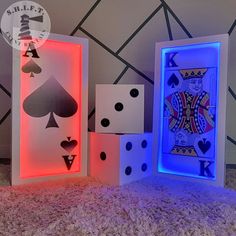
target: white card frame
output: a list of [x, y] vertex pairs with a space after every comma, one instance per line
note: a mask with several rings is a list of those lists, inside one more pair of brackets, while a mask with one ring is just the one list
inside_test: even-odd
[[82, 124], [81, 125], [81, 139], [80, 154], [81, 152], [80, 164], [81, 168], [79, 173], [64, 174], [45, 176], [22, 178], [20, 176], [20, 112], [20, 88], [21, 84], [20, 77], [21, 70], [20, 65], [20, 51], [13, 48], [13, 69], [12, 92], [12, 149], [11, 184], [16, 185], [35, 182], [46, 181], [50, 180], [59, 179], [73, 178], [83, 176], [87, 176], [87, 144], [88, 114], [88, 39], [50, 33], [48, 40], [54, 40], [60, 42], [64, 42], [82, 45], [82, 79], [81, 83], [82, 87], [82, 101], [81, 108], [82, 112], [81, 119]]
[[[199, 182], [206, 183], [211, 185], [224, 186], [225, 174], [225, 144], [226, 136], [225, 132], [226, 112], [227, 79], [228, 53], [228, 34], [223, 34], [221, 35], [215, 35], [211, 36], [201, 37], [179, 40], [156, 43], [155, 52], [155, 73], [154, 94], [153, 117], [153, 168], [154, 174], [164, 176], [168, 176], [174, 178]], [[215, 146], [215, 159], [216, 163], [215, 165], [216, 175], [214, 180], [204, 179], [200, 179], [192, 177], [186, 176], [180, 176], [176, 174], [162, 173], [158, 171], [158, 165], [160, 158], [160, 152], [159, 154], [161, 139], [161, 120], [162, 122], [161, 113], [161, 106], [160, 104], [162, 93], [161, 85], [162, 71], [161, 65], [162, 61], [162, 49], [174, 47], [208, 43], [213, 43], [218, 42], [221, 44], [220, 49], [220, 57], [218, 89], [218, 97], [217, 101], [218, 105], [218, 120], [216, 123], [216, 127], [218, 131], [218, 135], [216, 139]]]

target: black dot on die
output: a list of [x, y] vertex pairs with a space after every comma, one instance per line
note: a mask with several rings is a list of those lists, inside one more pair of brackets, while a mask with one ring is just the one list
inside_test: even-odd
[[141, 144], [142, 148], [146, 148], [147, 146], [147, 141], [145, 140], [143, 140]]
[[132, 170], [132, 169], [129, 165], [127, 168], [126, 166], [125, 173], [125, 174], [129, 176], [130, 174], [131, 176]]
[[147, 164], [145, 163], [143, 163], [141, 167], [141, 169], [144, 173], [147, 169]]
[[109, 119], [105, 118], [101, 120], [101, 124], [103, 127], [107, 127], [111, 124], [110, 123]]
[[101, 152], [100, 155], [100, 159], [103, 161], [107, 160], [106, 159], [106, 153], [105, 152]]
[[134, 88], [135, 89], [131, 89], [130, 93], [131, 97], [135, 98], [138, 97], [139, 93], [138, 89]]
[[131, 142], [127, 142], [126, 145], [126, 150], [129, 151], [132, 149], [132, 143]]
[[124, 107], [122, 103], [119, 102], [115, 104], [115, 110], [119, 112], [120, 111], [122, 111]]

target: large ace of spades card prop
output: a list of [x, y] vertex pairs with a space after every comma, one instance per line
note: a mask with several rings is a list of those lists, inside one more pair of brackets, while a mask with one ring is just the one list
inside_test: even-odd
[[37, 48], [29, 44], [29, 48], [25, 51], [19, 51], [15, 50], [13, 54], [13, 96], [12, 119], [13, 123], [12, 128], [12, 185], [18, 184], [51, 179], [56, 178], [63, 178], [87, 175], [87, 112], [88, 66], [88, 43], [87, 39], [52, 34], [41, 47]]
[[187, 178], [193, 180], [205, 182], [215, 185], [224, 185], [224, 173], [225, 165], [224, 161], [225, 151], [225, 128], [226, 108], [227, 74], [228, 35], [213, 36], [181, 40], [157, 43], [155, 57], [155, 76], [154, 117], [153, 121], [154, 143], [153, 157], [155, 170], [158, 174], [168, 174], [180, 178]]

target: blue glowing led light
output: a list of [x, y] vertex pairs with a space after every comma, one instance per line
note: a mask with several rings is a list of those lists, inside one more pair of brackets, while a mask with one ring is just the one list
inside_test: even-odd
[[[216, 156], [216, 152], [214, 152], [214, 159], [206, 159], [206, 161], [214, 160], [213, 167], [213, 173], [214, 177], [202, 176], [195, 173], [191, 173], [191, 165], [184, 167], [180, 170], [178, 166], [174, 167], [173, 162], [169, 167], [167, 161], [163, 167], [164, 160], [168, 154], [163, 154], [163, 136], [164, 132], [163, 128], [164, 114], [165, 77], [166, 69], [166, 53], [177, 52], [189, 51], [189, 55], [194, 56], [194, 52], [198, 49], [215, 49], [217, 58], [214, 55], [211, 59], [215, 61], [216, 69], [216, 109], [215, 113], [216, 115], [215, 119], [214, 136], [214, 144], [218, 143], [217, 142], [217, 138], [218, 130], [217, 131], [218, 123], [218, 114], [219, 82], [220, 56], [220, 52], [221, 42], [208, 42], [210, 43], [194, 44], [181, 46], [169, 47], [165, 47], [161, 49], [161, 59], [160, 82], [160, 106], [159, 106], [161, 117], [160, 116], [159, 132], [160, 138], [159, 136], [158, 151], [158, 172], [175, 175], [178, 175], [190, 177], [202, 179], [206, 179], [215, 180], [217, 175], [216, 170], [216, 164], [217, 160]], [[187, 157], [190, 158], [196, 158], [198, 161], [198, 157]], [[181, 158], [179, 158], [179, 159], [181, 163]], [[190, 54], [192, 50], [192, 55]], [[177, 66], [177, 70], [179, 69]], [[175, 157], [170, 157], [173, 158]]]

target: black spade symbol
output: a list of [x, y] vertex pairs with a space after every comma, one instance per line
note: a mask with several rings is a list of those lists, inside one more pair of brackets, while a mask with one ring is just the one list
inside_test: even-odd
[[31, 60], [27, 62], [23, 67], [22, 65], [22, 71], [25, 73], [30, 73], [30, 77], [34, 77], [34, 73], [37, 74], [41, 73], [42, 70], [40, 66], [38, 65], [31, 59]]
[[71, 140], [71, 137], [67, 137], [68, 141], [66, 140], [62, 141], [60, 145], [61, 145], [62, 149], [63, 148], [70, 153], [77, 145], [79, 143], [75, 140]]
[[62, 156], [64, 160], [68, 170], [70, 170], [74, 160], [76, 156], [77, 155], [70, 155], [72, 156], [66, 155], [64, 155]]
[[203, 140], [200, 140], [198, 143], [199, 148], [202, 152], [204, 154], [210, 149], [211, 145], [210, 141], [206, 141], [206, 138], [203, 138]]
[[24, 111], [29, 115], [33, 117], [43, 117], [50, 114], [49, 120], [47, 124], [46, 128], [53, 127], [59, 127], [54, 117], [54, 113], [55, 114], [60, 117], [64, 118], [72, 116], [77, 112], [78, 107], [77, 103], [74, 99], [60, 84], [57, 80], [52, 77], [46, 81], [42, 86], [37, 89], [24, 100], [23, 105]]
[[173, 88], [179, 84], [179, 80], [175, 74], [173, 73], [168, 80], [168, 85], [172, 87], [170, 88]]

